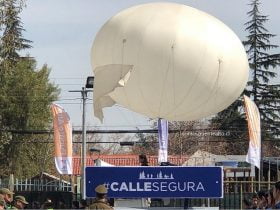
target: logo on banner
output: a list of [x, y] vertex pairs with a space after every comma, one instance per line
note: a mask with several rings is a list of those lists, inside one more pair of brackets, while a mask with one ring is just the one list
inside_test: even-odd
[[139, 173], [139, 175], [138, 180], [142, 180], [141, 181], [135, 182], [125, 182], [127, 181], [119, 182], [116, 181], [112, 182], [108, 182], [104, 183], [107, 189], [116, 192], [161, 192], [172, 191], [170, 192], [178, 191], [183, 192], [187, 191], [190, 192], [205, 191], [205, 188], [202, 182], [186, 181], [183, 182], [179, 181], [175, 181], [175, 179], [172, 173], [168, 174], [164, 174], [161, 170], [160, 172], [156, 174], [150, 173], [145, 173], [145, 171], [143, 171]]

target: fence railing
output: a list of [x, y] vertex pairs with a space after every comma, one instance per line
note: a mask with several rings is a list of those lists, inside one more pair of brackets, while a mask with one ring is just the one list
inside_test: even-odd
[[[187, 203], [188, 207], [218, 207], [221, 209], [243, 209], [243, 202], [242, 202], [244, 198], [251, 198], [253, 194], [260, 190], [268, 191], [268, 190], [272, 188], [275, 182], [266, 181], [262, 182], [256, 181], [224, 181], [224, 194], [223, 198], [207, 199], [208, 198], [202, 199], [187, 199]], [[172, 199], [177, 201], [169, 202], [175, 207], [183, 207], [186, 203], [185, 199]]]
[[[209, 199], [158, 199], [152, 199], [152, 206], [157, 207], [182, 207], [186, 205], [186, 202], [188, 207], [218, 207], [221, 209], [243, 209], [242, 200], [245, 198], [251, 198], [254, 193], [260, 190], [268, 190], [274, 186], [274, 182], [266, 181], [262, 182], [254, 181], [232, 181], [224, 180], [224, 194], [223, 198]], [[4, 179], [0, 179], [0, 188], [5, 187], [9, 188], [13, 187], [14, 191], [19, 192], [28, 192], [37, 191], [48, 192], [52, 191], [71, 192], [72, 187], [70, 183], [65, 181], [58, 180], [34, 179], [16, 179], [11, 187], [11, 181]]]
[[71, 183], [64, 181], [57, 180], [39, 179], [16, 179], [12, 182], [8, 179], [0, 179], [0, 188], [4, 187], [12, 189], [17, 192], [28, 191], [54, 191], [71, 192], [72, 188]]

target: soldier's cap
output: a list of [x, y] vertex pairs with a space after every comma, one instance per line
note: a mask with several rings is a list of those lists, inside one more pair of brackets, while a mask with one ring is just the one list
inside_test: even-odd
[[104, 184], [100, 184], [102, 185], [98, 185], [95, 189], [95, 192], [101, 194], [107, 194], [108, 192], [108, 191]]
[[4, 206], [5, 205], [5, 201], [4, 198], [0, 197], [0, 206]]
[[4, 194], [13, 195], [14, 193], [7, 188], [1, 188], [0, 190], [0, 194]]
[[19, 201], [25, 204], [29, 204], [26, 200], [24, 196], [23, 196], [17, 195], [19, 196], [15, 196], [14, 200], [17, 201]]

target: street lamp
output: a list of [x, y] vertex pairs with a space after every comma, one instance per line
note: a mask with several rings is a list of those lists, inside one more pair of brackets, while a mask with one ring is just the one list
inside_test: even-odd
[[87, 76], [86, 87], [87, 88], [93, 88], [94, 81], [94, 77], [93, 76], [89, 76], [88, 78]]
[[123, 142], [119, 142], [120, 146], [134, 146], [135, 144], [135, 142], [127, 141], [121, 141]]
[[100, 149], [92, 148], [91, 148], [88, 150], [92, 153], [96, 152], [100, 153], [102, 151]]
[[81, 169], [81, 189], [82, 199], [85, 199], [86, 197], [86, 193], [85, 189], [86, 183], [85, 177], [86, 159], [86, 130], [85, 126], [86, 114], [86, 106], [87, 94], [88, 92], [92, 92], [92, 90], [88, 90], [89, 88], [93, 89], [94, 77], [90, 76], [92, 77], [88, 77], [86, 83], [85, 87], [82, 87], [82, 90], [73, 90], [68, 92], [80, 92], [82, 96], [83, 105], [82, 122], [82, 147], [81, 162], [82, 160]]

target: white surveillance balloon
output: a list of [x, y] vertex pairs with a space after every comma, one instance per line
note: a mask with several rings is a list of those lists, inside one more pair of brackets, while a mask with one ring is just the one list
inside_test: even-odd
[[92, 65], [95, 75], [94, 108], [95, 114], [99, 119], [103, 119], [102, 108], [111, 106], [116, 103], [134, 111], [152, 118], [162, 118], [172, 121], [179, 121], [196, 120], [219, 112], [226, 108], [240, 96], [248, 80], [248, 60], [243, 45], [233, 31], [220, 21], [212, 16], [193, 8], [184, 5], [172, 3], [150, 3], [132, 7], [125, 10], [112, 17], [101, 29], [96, 36], [92, 49]]

